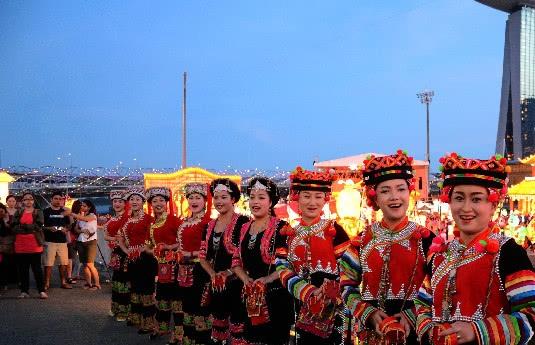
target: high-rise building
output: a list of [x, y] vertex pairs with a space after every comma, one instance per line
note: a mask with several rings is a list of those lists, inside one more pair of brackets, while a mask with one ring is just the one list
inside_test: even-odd
[[535, 0], [475, 0], [481, 3], [499, 10], [509, 13], [506, 23], [502, 83], [500, 108], [496, 147], [496, 153], [504, 154], [511, 161], [535, 154]]

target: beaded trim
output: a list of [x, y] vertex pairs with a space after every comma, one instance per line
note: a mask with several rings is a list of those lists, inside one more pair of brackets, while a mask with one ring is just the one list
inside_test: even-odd
[[367, 260], [373, 249], [377, 249], [382, 258], [384, 259], [383, 254], [386, 247], [392, 244], [397, 243], [406, 248], [406, 249], [410, 249], [410, 239], [413, 233], [417, 228], [417, 224], [413, 222], [409, 222], [405, 228], [398, 232], [393, 232], [390, 230], [381, 226], [379, 222], [377, 222], [372, 224], [370, 229], [373, 239], [363, 246], [361, 252], [361, 262], [363, 273], [367, 273], [372, 272], [371, 268], [367, 265]]
[[[104, 224], [103, 229], [103, 230], [107, 236], [109, 236], [108, 229], [108, 225], [111, 223], [120, 221], [123, 215], [119, 216], [113, 216]], [[120, 233], [118, 232], [122, 229], [120, 229], [116, 232]]]
[[[399, 169], [400, 170], [390, 170], [374, 173], [373, 176], [373, 178], [378, 178], [376, 177], [383, 176], [393, 174], [403, 174], [412, 175], [412, 171], [407, 169], [403, 170]], [[367, 176], [363, 179], [368, 180], [372, 177], [372, 176]]]
[[141, 218], [135, 218], [129, 217], [128, 219], [120, 231], [124, 236], [125, 240], [125, 243], [127, 247], [130, 247], [130, 241], [128, 235], [128, 231], [127, 231], [129, 223], [130, 224], [135, 224], [143, 221], [148, 215], [144, 213], [143, 214]]
[[295, 253], [295, 249], [299, 246], [304, 246], [306, 254], [305, 260], [305, 264], [301, 265], [299, 271], [293, 270], [296, 272], [302, 277], [308, 278], [311, 273], [320, 272], [331, 274], [338, 274], [338, 267], [332, 267], [329, 262], [325, 268], [319, 259], [314, 267], [311, 259], [309, 238], [318, 237], [325, 240], [325, 230], [332, 225], [332, 221], [323, 219], [311, 226], [298, 225], [294, 228], [296, 235], [289, 241], [288, 261], [291, 263], [300, 260]]
[[[485, 252], [479, 253], [473, 246], [467, 249], [465, 245], [461, 244], [458, 239], [454, 239], [449, 245], [446, 253], [438, 253], [433, 257], [432, 264], [431, 288], [434, 293], [439, 283], [446, 276], [450, 277], [451, 275], [455, 278], [454, 272], [460, 267], [471, 263], [478, 260], [488, 254]], [[483, 305], [485, 301], [480, 302], [476, 311], [472, 316], [465, 316], [461, 314], [460, 303], [458, 300], [453, 315], [450, 310], [450, 305], [451, 301], [444, 299], [442, 310], [443, 315], [436, 315], [434, 306], [432, 309], [432, 319], [436, 322], [465, 321], [470, 322], [484, 319], [486, 314]], [[500, 233], [493, 233], [487, 238], [498, 240], [500, 248], [493, 262], [492, 274], [498, 277], [499, 281], [500, 290], [504, 292], [504, 288], [499, 271], [499, 259], [501, 251], [501, 246], [512, 239]], [[437, 256], [442, 256], [444, 259], [437, 267], [435, 263]], [[483, 295], [483, 299], [488, 296], [489, 290]], [[456, 279], [450, 283], [456, 284]], [[446, 310], [445, 305], [449, 304]]]
[[192, 227], [202, 222], [203, 219], [205, 215], [204, 211], [198, 214], [198, 215], [185, 218], [183, 222], [180, 225], [177, 231], [177, 243], [179, 244], [178, 249], [178, 250], [182, 251], [183, 249], [182, 234], [186, 227]]
[[162, 227], [165, 223], [167, 219], [167, 213], [164, 212], [161, 218], [154, 222], [150, 227], [150, 238], [152, 245], [156, 246], [157, 244], [155, 239], [154, 234], [155, 229]]
[[[232, 255], [236, 247], [232, 243], [232, 234], [240, 214], [234, 213], [232, 218], [228, 225], [223, 233], [223, 237], [225, 248], [228, 254]], [[210, 221], [207, 229], [206, 242], [205, 246], [207, 252], [207, 246], [214, 229], [218, 219], [214, 219]], [[207, 255], [207, 253], [204, 254]]]
[[233, 255], [233, 254], [237, 249], [237, 248], [232, 241], [232, 237], [237, 221], [239, 217], [239, 214], [235, 213], [231, 221], [225, 230], [223, 235], [224, 245], [226, 250], [228, 254]]
[[481, 179], [482, 180], [486, 180], [494, 182], [503, 183], [503, 179], [497, 178], [490, 176], [480, 174], [468, 173], [457, 173], [455, 174], [451, 174], [445, 175], [444, 179], [449, 179], [453, 178], [466, 177]]
[[[273, 246], [274, 235], [276, 231], [281, 220], [275, 217], [270, 217], [267, 227], [264, 231], [264, 235], [262, 236], [260, 248], [262, 260], [263, 260], [265, 264], [271, 264], [274, 253], [270, 253], [270, 250]], [[253, 219], [243, 225], [241, 230], [240, 237], [240, 243], [243, 241], [253, 222]], [[241, 249], [239, 249], [241, 255]]]
[[[371, 229], [374, 239], [366, 244], [363, 248], [367, 251], [365, 261], [361, 262], [362, 267], [366, 266], [367, 273], [372, 271], [367, 264], [367, 259], [374, 247], [370, 244], [376, 239], [379, 244], [375, 247], [379, 252], [384, 261], [385, 259], [385, 250], [389, 251], [387, 247], [391, 247], [395, 242], [408, 250], [411, 250], [410, 240], [414, 232], [419, 230], [420, 226], [410, 221], [405, 228], [397, 233], [381, 226], [379, 222], [373, 224]], [[363, 289], [362, 299], [367, 301], [378, 300], [386, 301], [387, 300], [402, 300], [404, 301], [416, 299], [419, 286], [415, 286], [412, 282], [417, 268], [418, 261], [425, 262], [425, 257], [422, 242], [419, 239], [416, 250], [416, 262], [406, 291], [405, 283], [402, 283], [399, 292], [396, 294], [393, 293], [392, 287], [389, 282], [381, 283], [389, 286], [382, 296], [373, 296], [365, 284]], [[390, 241], [391, 238], [396, 240], [384, 244], [384, 241]], [[381, 294], [381, 286], [378, 293]], [[382, 289], [386, 289], [385, 285]]]

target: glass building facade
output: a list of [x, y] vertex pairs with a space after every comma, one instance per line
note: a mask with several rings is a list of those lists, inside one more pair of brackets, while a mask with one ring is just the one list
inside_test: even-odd
[[535, 153], [535, 8], [525, 7], [521, 9], [520, 51], [520, 79], [521, 123], [521, 136], [522, 156], [525, 157]]
[[514, 160], [535, 154], [535, 8], [528, 6], [521, 6], [510, 12], [507, 22], [506, 27], [500, 113], [496, 146], [496, 152], [504, 154], [509, 160]]

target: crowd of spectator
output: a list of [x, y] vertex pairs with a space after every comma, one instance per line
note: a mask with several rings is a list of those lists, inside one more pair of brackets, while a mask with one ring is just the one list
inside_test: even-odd
[[19, 298], [30, 298], [30, 268], [33, 274], [36, 289], [41, 299], [47, 299], [51, 284], [54, 265], [59, 273], [60, 283], [58, 287], [64, 289], [72, 289], [72, 284], [78, 283], [80, 268], [83, 273], [85, 282], [84, 289], [95, 290], [100, 290], [99, 274], [94, 265], [97, 249], [97, 218], [94, 204], [88, 199], [78, 200], [73, 203], [72, 208], [65, 207], [66, 196], [61, 192], [57, 190], [51, 194], [48, 207], [40, 209], [35, 202], [35, 196], [30, 192], [25, 192], [18, 198], [12, 194], [6, 197], [6, 205], [0, 203], [0, 290], [5, 291], [10, 286], [17, 286], [20, 290]]

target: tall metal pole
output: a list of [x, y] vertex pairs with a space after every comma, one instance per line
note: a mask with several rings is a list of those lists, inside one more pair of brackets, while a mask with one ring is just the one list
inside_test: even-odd
[[430, 124], [429, 107], [431, 102], [434, 95], [434, 91], [430, 90], [425, 90], [417, 94], [417, 97], [420, 99], [421, 103], [426, 105], [426, 133], [427, 137], [426, 148], [426, 159], [428, 163], [427, 179], [428, 179], [427, 184], [428, 188], [427, 189], [427, 198], [429, 198], [430, 173], [431, 166], [430, 161], [431, 163], [430, 154]]
[[427, 138], [427, 145], [426, 158], [428, 162], [429, 165], [430, 163], [430, 127], [429, 108], [429, 103], [426, 103], [426, 120], [427, 124], [426, 128]]
[[182, 115], [182, 168], [186, 168], [186, 90], [187, 72], [183, 72], [183, 94]]

